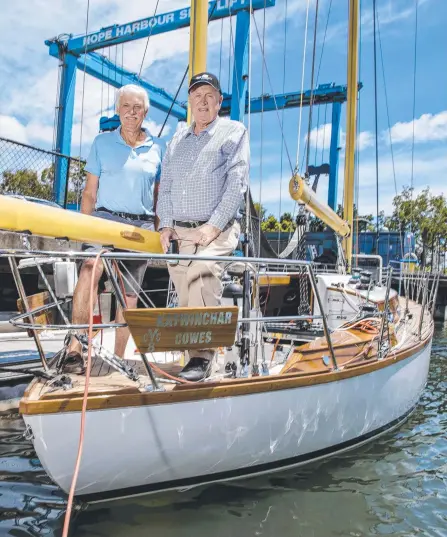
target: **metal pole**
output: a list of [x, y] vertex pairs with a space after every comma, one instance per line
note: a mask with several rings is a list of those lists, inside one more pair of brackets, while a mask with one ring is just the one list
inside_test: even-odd
[[317, 285], [314, 273], [312, 268], [309, 264], [308, 268], [308, 272], [310, 279], [313, 291], [318, 303], [319, 308], [322, 316], [322, 320], [324, 331], [325, 336], [327, 341], [334, 369], [338, 371], [338, 367], [330, 335], [329, 329], [320, 296], [318, 292]]
[[427, 297], [427, 295], [429, 276], [426, 279], [425, 285], [424, 286], [422, 302], [420, 318], [419, 322], [418, 335], [419, 339], [421, 339], [423, 321]]
[[[123, 311], [126, 309], [126, 302], [124, 297], [121, 291], [119, 284], [114, 275], [113, 270], [108, 259], [102, 259], [106, 272], [111, 282], [115, 292], [116, 297]], [[149, 376], [151, 380], [154, 390], [159, 391], [161, 390], [152, 370], [150, 363], [147, 359], [145, 354], [139, 351], [140, 356], [143, 362]]]
[[[190, 17], [190, 38], [189, 61], [189, 79], [199, 73], [206, 71], [207, 55], [208, 12], [208, 4], [207, 0], [191, 0]], [[190, 107], [188, 103], [187, 119], [187, 123], [191, 124], [192, 116]]]
[[[14, 257], [10, 257], [8, 258], [10, 266], [18, 292], [19, 296], [22, 301], [25, 311], [28, 313], [30, 309], [25, 291], [18, 267]], [[49, 371], [49, 368], [39, 337], [36, 331], [33, 329], [31, 330], [42, 364], [45, 371]], [[30, 322], [34, 324], [34, 319], [32, 315], [29, 315]]]
[[348, 44], [347, 108], [346, 115], [346, 135], [344, 191], [343, 217], [351, 229], [351, 233], [344, 239], [345, 255], [349, 268], [352, 268], [353, 217], [354, 197], [355, 161], [355, 153], [357, 114], [358, 72], [358, 38], [359, 16], [359, 0], [349, 0]]
[[381, 349], [383, 337], [385, 329], [385, 324], [387, 323], [389, 304], [389, 297], [391, 286], [393, 269], [390, 266], [389, 271], [384, 306], [380, 335], [378, 349], [378, 358], [381, 358]]

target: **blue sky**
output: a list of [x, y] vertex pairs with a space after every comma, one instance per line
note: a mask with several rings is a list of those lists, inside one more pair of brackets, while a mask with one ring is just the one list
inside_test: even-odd
[[[415, 113], [413, 107], [415, 25], [415, 0], [377, 0], [394, 155], [394, 164], [397, 189], [410, 184], [413, 156], [414, 186], [418, 191], [428, 185], [435, 193], [445, 192], [447, 173], [447, 76], [445, 53], [447, 49], [447, 3], [439, 0], [418, 0], [418, 27]], [[0, 135], [46, 148], [52, 147], [57, 83], [57, 61], [49, 56], [44, 40], [62, 33], [81, 34], [85, 32], [87, 0], [72, 0], [69, 7], [65, 0], [18, 0], [2, 6], [0, 26], [0, 79], [5, 82], [0, 86]], [[276, 6], [265, 11], [265, 58], [272, 86], [262, 66], [262, 57], [254, 23], [252, 27], [252, 96], [300, 90], [303, 60], [304, 31], [307, 0], [277, 0]], [[293, 211], [294, 205], [287, 193], [290, 170], [285, 151], [281, 149], [281, 132], [276, 112], [251, 116], [251, 182], [254, 199], [260, 199], [270, 212], [276, 215], [285, 210]], [[364, 84], [360, 94], [359, 179], [359, 204], [361, 213], [375, 213], [374, 81], [373, 66], [372, 0], [361, 0], [361, 54], [359, 79]], [[320, 58], [326, 24], [327, 30], [318, 83], [346, 84], [347, 38], [347, 0], [320, 0], [317, 39], [317, 63]], [[188, 29], [151, 37], [142, 75], [149, 81], [175, 94], [188, 60]], [[101, 111], [113, 106], [114, 90], [86, 75], [84, 101], [82, 101], [83, 73], [78, 71], [72, 149], [72, 154], [86, 156], [92, 140], [97, 133]], [[384, 79], [379, 55], [378, 84], [379, 186], [380, 208], [390, 213], [395, 192], [384, 91]], [[93, 31], [108, 25], [136, 20], [153, 14], [156, 0], [90, 0], [89, 30]], [[228, 86], [228, 73], [231, 68], [230, 21], [210, 23], [209, 34], [208, 68], [221, 76], [224, 91]], [[310, 164], [327, 161], [330, 135], [330, 106], [313, 110]], [[146, 39], [110, 49], [111, 57], [124, 58], [124, 66], [131, 71], [140, 71]], [[285, 141], [294, 166], [297, 152], [299, 109], [291, 109], [284, 112]], [[304, 87], [310, 89], [311, 57], [315, 0], [310, 0], [309, 28]], [[343, 105], [338, 200], [342, 199], [344, 154], [345, 110]], [[188, 6], [188, 0], [160, 0], [158, 14]], [[308, 107], [302, 110], [300, 163], [303, 155], [308, 127]], [[165, 115], [152, 107], [148, 124], [155, 133]], [[317, 194], [324, 200], [327, 196], [327, 178], [321, 177]], [[167, 141], [176, 127], [176, 120], [169, 120], [163, 141]], [[262, 38], [264, 23], [264, 12], [258, 11], [255, 18]], [[82, 146], [80, 138], [80, 116], [83, 115]], [[415, 148], [412, 156], [412, 140], [413, 128], [415, 133]], [[186, 91], [183, 87], [179, 99], [186, 100]]]

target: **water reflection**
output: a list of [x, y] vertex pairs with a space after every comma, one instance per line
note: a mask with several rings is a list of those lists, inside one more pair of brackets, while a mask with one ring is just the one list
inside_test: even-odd
[[[230, 537], [255, 536], [312, 537], [389, 535], [398, 536], [447, 536], [447, 384], [447, 359], [434, 356], [426, 389], [417, 411], [405, 425], [361, 448], [301, 469], [224, 485], [215, 485], [193, 489], [182, 493], [170, 493], [115, 502], [81, 512], [75, 520], [73, 534], [77, 537], [139, 537], [145, 535], [171, 537]], [[0, 534], [11, 536], [59, 536], [63, 522], [65, 495], [51, 483], [36, 458], [30, 443], [23, 439], [23, 423], [16, 413], [0, 414]], [[447, 344], [447, 333], [440, 331], [437, 336], [437, 345]]]

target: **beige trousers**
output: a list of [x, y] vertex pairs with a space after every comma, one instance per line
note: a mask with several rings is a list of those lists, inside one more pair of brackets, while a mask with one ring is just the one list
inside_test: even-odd
[[[192, 307], [219, 306], [222, 293], [222, 287], [221, 278], [223, 270], [222, 264], [214, 261], [193, 261], [179, 260], [178, 264], [174, 265], [168, 264], [168, 270], [178, 296], [179, 307]], [[215, 240], [205, 247], [193, 243], [191, 238], [198, 229], [179, 227], [174, 227], [177, 235], [179, 244], [179, 253], [188, 255], [221, 256], [230, 255], [237, 248], [240, 232], [240, 224], [235, 222], [221, 233]], [[215, 349], [194, 350], [194, 356], [211, 359], [215, 356]]]

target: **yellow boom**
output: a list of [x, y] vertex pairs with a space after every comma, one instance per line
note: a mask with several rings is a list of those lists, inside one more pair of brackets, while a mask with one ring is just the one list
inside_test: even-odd
[[109, 221], [99, 218], [41, 204], [0, 195], [0, 229], [18, 232], [29, 231], [34, 235], [53, 238], [67, 238], [74, 241], [86, 242], [128, 250], [155, 253], [162, 253], [162, 249], [160, 244], [159, 233], [141, 229], [135, 226]]
[[309, 187], [299, 175], [294, 175], [290, 181], [289, 186], [289, 192], [292, 198], [305, 204], [309, 211], [319, 218], [342, 237], [347, 237], [350, 233], [350, 229], [347, 223], [342, 219], [326, 204], [317, 199], [315, 192]]

